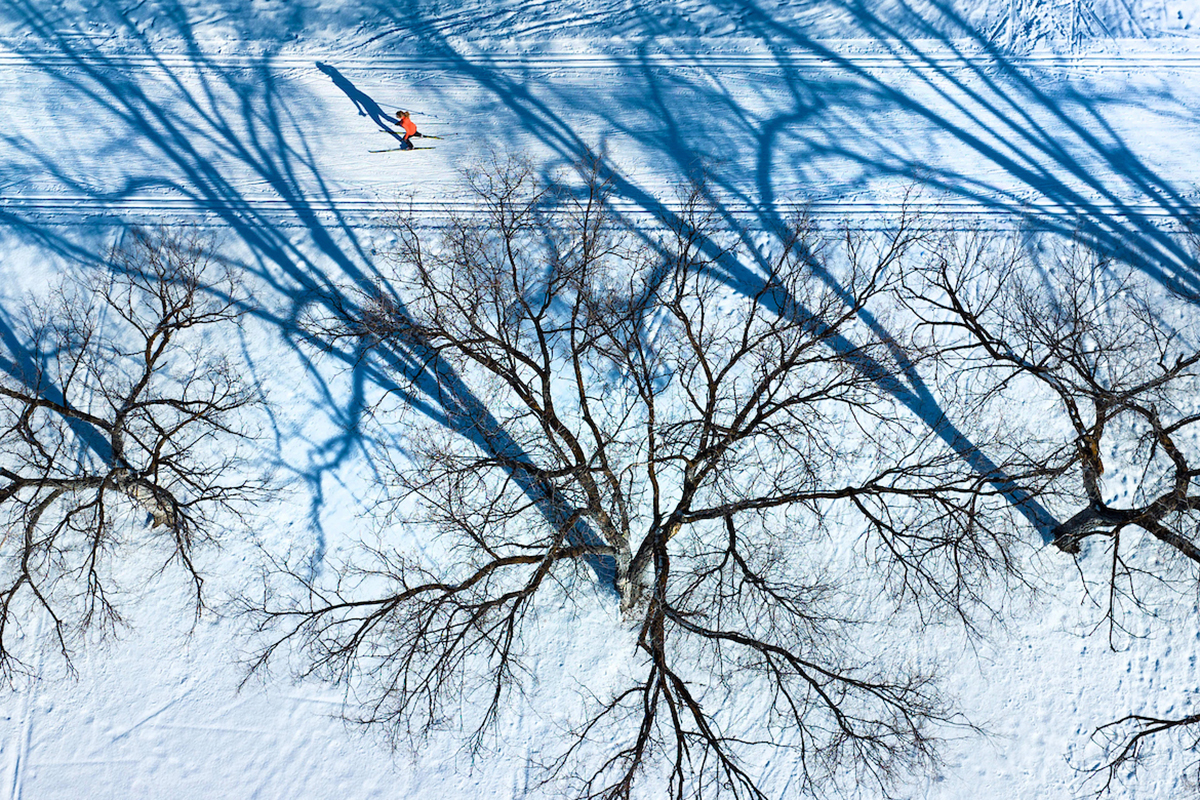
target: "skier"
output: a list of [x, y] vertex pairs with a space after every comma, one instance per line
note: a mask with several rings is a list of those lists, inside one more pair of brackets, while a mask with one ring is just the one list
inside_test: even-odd
[[[432, 139], [441, 139], [442, 137], [423, 134], [418, 131], [416, 124], [410, 117], [410, 111], [396, 110], [394, 124], [400, 125], [400, 131], [384, 126], [383, 130], [399, 140], [400, 147], [396, 148], [370, 150], [371, 153], [380, 153], [393, 152], [397, 150], [404, 151], [416, 149], [433, 149], [427, 146], [418, 148], [411, 139], [416, 137]], [[388, 122], [392, 124], [393, 118], [384, 116]]]
[[416, 146], [409, 140], [413, 137], [422, 137], [423, 135], [419, 133], [416, 125], [411, 119], [409, 111], [396, 111], [396, 118], [398, 123], [402, 128], [404, 132], [401, 142], [404, 149], [411, 149]]

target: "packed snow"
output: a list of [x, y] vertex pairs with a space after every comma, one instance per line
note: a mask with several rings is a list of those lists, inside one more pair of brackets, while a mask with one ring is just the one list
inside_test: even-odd
[[[290, 653], [268, 673], [246, 676], [255, 645], [235, 598], [256, 588], [267, 555], [319, 564], [344, 555], [373, 530], [375, 428], [363, 427], [362, 412], [387, 392], [380, 377], [306, 345], [302, 324], [320, 287], [370, 285], [394, 237], [385, 224], [398, 208], [435, 220], [469, 205], [461, 173], [497, 154], [518, 153], [546, 172], [603, 151], [619, 173], [614, 202], [624, 214], [649, 217], [701, 168], [748, 231], [767, 230], [786, 210], [807, 205], [819, 219], [870, 228], [910, 205], [931, 220], [1007, 230], [1033, 225], [1069, 233], [1085, 217], [1094, 231], [1154, 264], [1169, 264], [1164, 232], [1194, 217], [1200, 176], [1200, 0], [837, 2], [427, 0], [412, 3], [260, 0], [70, 0], [5, 0], [0, 15], [0, 237], [0, 306], [6, 331], [61, 278], [90, 270], [130, 225], [195, 226], [214, 235], [224, 257], [239, 267], [251, 312], [229, 348], [270, 404], [260, 419], [257, 465], [274, 476], [278, 497], [201, 558], [211, 608], [195, 619], [186, 583], [147, 554], [130, 559], [125, 627], [80, 643], [69, 671], [53, 647], [38, 649], [47, 619], [23, 624], [38, 674], [0, 695], [0, 793], [16, 798], [514, 798], [556, 796], [540, 771], [583, 691], [627, 667], [631, 653], [608, 647], [621, 623], [611, 596], [582, 589], [570, 613], [538, 617], [539, 653], [527, 703], [512, 708], [477, 753], [466, 752], [452, 719], [422, 740], [399, 744], [340, 720], [354, 696], [319, 681], [292, 679], [304, 656]], [[920, 635], [882, 631], [879, 639], [912, 648], [902, 656], [935, 668], [958, 711], [982, 730], [949, 729], [936, 776], [914, 776], [897, 794], [931, 798], [1077, 797], [1097, 788], [1082, 770], [1096, 762], [1095, 728], [1129, 713], [1193, 714], [1200, 680], [1195, 600], [1129, 621], [1134, 634], [1110, 649], [1071, 559], [1028, 530], [1030, 583], [1003, 598], [1003, 620], [983, 622], [976, 638], [943, 619]], [[1182, 796], [1195, 755], [1164, 736], [1146, 766], [1113, 787], [1113, 798]], [[430, 150], [369, 153], [396, 145], [381, 129], [399, 108], [411, 110]], [[792, 797], [788, 759], [755, 765], [779, 797]], [[1194, 293], [1200, 283], [1192, 265], [1162, 275]], [[401, 530], [405, 550], [423, 550], [413, 531]], [[1114, 468], [1105, 485], [1120, 493], [1123, 470]], [[638, 796], [657, 797], [651, 775]]]

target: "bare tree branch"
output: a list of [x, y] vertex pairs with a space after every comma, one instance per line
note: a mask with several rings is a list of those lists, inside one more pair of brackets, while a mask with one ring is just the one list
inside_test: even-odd
[[215, 537], [218, 511], [233, 511], [261, 489], [261, 481], [239, 477], [237, 441], [245, 439], [245, 412], [259, 403], [224, 357], [210, 352], [192, 330], [207, 327], [234, 328], [240, 323], [236, 283], [216, 265], [209, 243], [196, 234], [134, 230], [108, 256], [108, 271], [80, 285], [65, 284], [56, 289], [42, 319], [33, 321], [28, 338], [37, 363], [35, 374], [6, 377], [0, 385], [0, 504], [4, 533], [0, 541], [0, 673], [9, 678], [25, 668], [13, 648], [14, 629], [36, 612], [49, 615], [58, 648], [69, 661], [75, 636], [91, 626], [109, 631], [121, 622], [116, 599], [120, 593], [112, 568], [135, 512], [150, 521], [150, 538], [183, 568], [193, 584], [197, 614], [201, 608], [203, 579], [194, 561], [196, 546]]
[[[1013, 508], [994, 475], [976, 475], [944, 441], [913, 421], [877, 378], [901, 356], [916, 369], [929, 355], [878, 337], [863, 317], [885, 315], [913, 247], [927, 235], [907, 214], [882, 233], [822, 232], [803, 214], [790, 221], [769, 252], [743, 253], [700, 184], [681, 197], [682, 212], [650, 230], [626, 225], [609, 208], [603, 163], [585, 165], [576, 185], [542, 185], [527, 166], [508, 163], [471, 173], [484, 213], [453, 218], [435, 234], [411, 218], [398, 221], [394, 276], [321, 330], [367, 344], [386, 363], [417, 363], [426, 393], [449, 402], [464, 383], [487, 410], [456, 406], [455, 430], [421, 429], [390, 479], [400, 525], [446, 547], [446, 560], [436, 566], [378, 545], [331, 575], [330, 584], [282, 566], [298, 592], [290, 603], [267, 596], [256, 604], [267, 643], [253, 667], [263, 668], [286, 643], [306, 647], [309, 671], [353, 686], [364, 707], [355, 718], [401, 735], [422, 735], [455, 703], [476, 744], [512, 696], [530, 640], [524, 630], [578, 584], [586, 559], [612, 558], [622, 618], [633, 627], [641, 678], [600, 699], [548, 774], [577, 777], [580, 797], [628, 798], [646, 770], [665, 770], [670, 797], [766, 797], [749, 755], [762, 748], [787, 750], [799, 761], [805, 791], [831, 793], [846, 774], [887, 787], [900, 775], [935, 761], [934, 730], [953, 721], [927, 675], [852, 656], [855, 621], [843, 618], [838, 591], [815, 580], [808, 548], [836, 530], [851, 551], [861, 544], [881, 583], [930, 612], [969, 618], [993, 586], [1015, 575]], [[773, 699], [752, 735], [732, 730], [721, 688], [748, 681]], [[730, 288], [715, 268], [723, 259], [745, 259], [761, 278], [752, 286]], [[1039, 467], [1003, 457], [996, 469], [1014, 481], [1041, 481]], [[604, 758], [578, 764], [604, 738]]]

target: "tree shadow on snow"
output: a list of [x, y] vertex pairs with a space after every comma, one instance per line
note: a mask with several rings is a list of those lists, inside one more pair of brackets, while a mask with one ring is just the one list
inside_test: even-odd
[[[319, 565], [325, 545], [322, 515], [323, 482], [362, 456], [371, 462], [363, 428], [369, 394], [387, 391], [411, 408], [509, 458], [520, 457], [521, 449], [451, 367], [417, 341], [406, 348], [375, 348], [367, 359], [360, 345], [326, 337], [310, 322], [344, 315], [384, 282], [370, 251], [344, 216], [319, 171], [304, 132], [312, 120], [297, 114], [278, 92], [272, 54], [264, 54], [249, 68], [224, 66], [205, 54], [181, 11], [176, 17], [177, 33], [186, 42], [189, 60], [186, 70], [174, 66], [143, 40], [133, 54], [151, 62], [138, 73], [127, 68], [128, 52], [112, 56], [85, 37], [59, 35], [35, 3], [21, 3], [25, 23], [37, 37], [24, 54], [66, 95], [90, 106], [91, 116], [136, 137], [137, 151], [150, 153], [141, 176], [133, 159], [120, 186], [103, 192], [78, 175], [76, 165], [59, 163], [35, 141], [10, 138], [8, 143], [60, 184], [79, 195], [115, 205], [149, 190], [188, 200], [189, 208], [206, 214], [206, 221], [227, 229], [252, 256], [243, 268], [263, 289], [248, 301], [248, 313], [273, 328], [301, 360], [337, 433], [312, 445], [308, 466], [281, 461], [281, 466], [306, 486], [312, 503], [310, 518], [315, 534], [313, 563]], [[262, 211], [222, 169], [230, 162], [250, 171], [268, 190], [276, 210]], [[380, 107], [329, 66], [323, 70], [379, 123]], [[561, 503], [529, 486], [530, 494], [554, 523], [568, 514]], [[27, 240], [44, 235], [38, 223], [21, 219], [8, 230]], [[611, 586], [616, 567], [609, 558], [592, 561], [602, 586]], [[331, 384], [325, 361], [337, 363], [348, 387]], [[592, 543], [595, 533], [578, 523], [575, 538]], [[60, 249], [71, 250], [67, 236], [54, 235]], [[198, 86], [185, 81], [193, 74]]]
[[[563, 163], [578, 163], [595, 145], [580, 121], [601, 118], [613, 134], [652, 159], [659, 178], [680, 182], [702, 168], [728, 223], [750, 244], [759, 233], [777, 231], [794, 207], [915, 184], [936, 195], [941, 205], [958, 201], [1037, 229], [1081, 233], [1116, 252], [1166, 285], [1194, 292], [1200, 288], [1196, 267], [1159, 223], [1191, 221], [1195, 208], [1123, 143], [1095, 98], [1067, 85], [1051, 94], [1036, 77], [1037, 68], [1015, 60], [943, 5], [932, 22], [911, 11], [902, 30], [855, 2], [840, 9], [887, 62], [886, 70], [833, 50], [763, 4], [712, 0], [758, 47], [754, 70], [677, 50], [649, 34], [620, 59], [628, 74], [583, 95], [539, 76], [536, 66], [520, 67], [464, 50], [423, 18], [420, 5], [377, 4], [396, 34], [411, 34], [435, 66], [469, 83], [502, 110], [487, 115], [538, 139]], [[178, 5], [169, 15], [186, 50], [187, 68], [161, 57], [131, 24], [124, 55], [112, 55], [86, 36], [62, 35], [35, 2], [12, 2], [31, 34], [25, 58], [92, 119], [125, 134], [124, 177], [118, 186], [101, 189], [37, 142], [6, 134], [4, 142], [31, 166], [76, 193], [115, 206], [151, 191], [180, 200], [229, 232], [250, 255], [244, 268], [260, 288], [247, 309], [293, 350], [337, 432], [311, 445], [308, 465], [286, 465], [308, 490], [318, 563], [324, 547], [322, 483], [366, 454], [364, 422], [371, 397], [383, 391], [491, 452], [520, 458], [520, 447], [454, 371], [420, 343], [372, 351], [324, 336], [308, 320], [334, 318], [386, 284], [373, 256], [322, 174], [308, 137], [316, 113], [281, 93], [275, 52], [264, 53], [249, 65], [230, 66], [207, 54]], [[1020, 492], [945, 414], [917, 371], [896, 351], [899, 371], [860, 357], [857, 366], [901, 402], [979, 472], [1001, 488], [1047, 542], [1056, 521], [1048, 511]], [[648, 182], [617, 170], [611, 175], [618, 199], [630, 213], [669, 217], [674, 212]], [[755, 244], [750, 258], [723, 257], [714, 268], [721, 281], [751, 296], [760, 292], [766, 250]], [[81, 250], [53, 226], [7, 210], [2, 222], [11, 235], [68, 254]], [[317, 64], [364, 114], [382, 127], [382, 108], [333, 67]], [[560, 500], [529, 484], [525, 490], [552, 523], [569, 513]], [[972, 170], [936, 156], [940, 146], [971, 154]], [[271, 203], [254, 203], [240, 179], [248, 171]], [[781, 312], [808, 314], [795, 300], [772, 292]], [[600, 559], [592, 564], [604, 583], [612, 578], [612, 564]], [[894, 339], [883, 323], [864, 319], [884, 342]], [[913, 146], [912, 130], [924, 131], [933, 149]], [[130, 52], [145, 61], [146, 69], [128, 69]], [[589, 541], [596, 534], [581, 524], [576, 537]], [[854, 344], [835, 340], [832, 345], [851, 353]], [[330, 381], [329, 362], [345, 380]]]
[[[500, 123], [522, 129], [570, 164], [590, 152], [586, 123], [612, 131], [613, 148], [626, 148], [657, 168], [657, 179], [680, 181], [702, 169], [716, 202], [724, 204], [726, 223], [751, 244], [755, 233], [782, 230], [789, 210], [813, 204], [865, 195], [870, 200], [911, 187], [932, 198], [931, 211], [942, 214], [966, 203], [983, 222], [1084, 237], [1173, 289], [1194, 297], [1200, 289], [1197, 265], [1166, 227], [1190, 225], [1197, 212], [1190, 200], [1137, 156], [1102, 112], [1118, 100], [1046, 76], [1063, 65], [1014, 57], [968, 23], [947, 3], [932, 3], [921, 13], [901, 3], [887, 19], [860, 2], [831, 3], [854, 25], [844, 36], [868, 42], [869, 59], [852, 57], [808, 36], [772, 5], [730, 0], [713, 0], [724, 17], [738, 20], [735, 41], [752, 40], [754, 60], [710, 58], [658, 38], [650, 14], [642, 22], [647, 35], [610, 61], [627, 69], [621, 81], [601, 81], [588, 93], [539, 76], [546, 66], [532, 58], [526, 67], [469, 51], [428, 23], [417, 6], [384, 2], [377, 7], [392, 20], [392, 30], [420, 37], [432, 63], [461, 79], [465, 76], [508, 114]], [[1000, 489], [1012, 486], [944, 413], [914, 368], [898, 350], [899, 373], [865, 361], [860, 366]], [[669, 217], [672, 213], [645, 180], [617, 171], [612, 175], [617, 197], [636, 210]], [[750, 297], [762, 290], [759, 264], [727, 258], [720, 261], [721, 279]], [[1017, 490], [1008, 496], [1049, 543], [1055, 521], [1048, 511]], [[869, 315], [865, 319], [883, 342], [897, 339]], [[970, 169], [945, 156], [949, 150], [964, 154]], [[761, 260], [769, 257], [762, 248], [749, 247]], [[789, 300], [784, 307], [808, 311]]]

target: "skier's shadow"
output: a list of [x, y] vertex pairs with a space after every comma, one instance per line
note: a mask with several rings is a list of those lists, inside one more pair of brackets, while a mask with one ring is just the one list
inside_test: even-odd
[[368, 116], [382, 129], [394, 134], [396, 132], [386, 123], [394, 123], [391, 117], [382, 110], [378, 103], [365, 93], [360, 90], [348, 79], [333, 67], [318, 61], [316, 67], [331, 78], [335, 85], [340, 89], [352, 100], [361, 116]]

